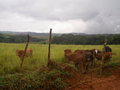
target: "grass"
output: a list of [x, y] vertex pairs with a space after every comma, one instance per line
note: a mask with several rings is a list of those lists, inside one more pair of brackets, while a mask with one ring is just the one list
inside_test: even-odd
[[[18, 57], [17, 55], [16, 57], [16, 50], [19, 49], [24, 49], [25, 44], [16, 44], [4, 43], [0, 43], [0, 74], [8, 74], [15, 73], [19, 71], [19, 65], [20, 61]], [[43, 65], [46, 65], [47, 61], [47, 50], [48, 46], [43, 44], [30, 44], [29, 47], [33, 49], [33, 57], [31, 58], [25, 58], [24, 62], [24, 66], [23, 66], [25, 70], [34, 70], [38, 68]], [[73, 50], [80, 49], [99, 49], [101, 50], [103, 46], [101, 45], [52, 45], [51, 48], [51, 58], [57, 62], [59, 63], [63, 61], [64, 59], [64, 49], [65, 49], [69, 48]], [[114, 53], [116, 53], [116, 55], [114, 55], [111, 61], [111, 63], [119, 63], [120, 61], [120, 57], [119, 59], [120, 53], [120, 45], [111, 45], [110, 47], [112, 48]]]
[[[40, 67], [45, 66], [46, 66], [47, 62], [47, 59], [48, 45], [42, 44], [30, 44], [29, 47], [33, 49], [33, 57], [31, 58], [25, 58], [23, 66], [24, 70], [23, 74], [19, 72], [19, 67], [20, 61], [18, 57], [17, 55], [16, 57], [16, 50], [19, 49], [24, 49], [25, 44], [1, 43], [0, 44], [0, 89], [2, 90], [1, 87], [3, 87], [3, 90], [14, 90], [12, 89], [19, 90], [23, 90], [26, 88], [30, 90], [33, 88], [50, 88], [50, 86], [54, 86], [57, 89], [61, 89], [65, 87], [66, 85], [66, 84], [63, 80], [63, 78], [70, 76], [72, 76], [67, 72], [56, 69], [51, 70], [53, 71], [45, 70], [47, 71], [40, 73], [35, 71], [38, 70], [39, 70]], [[80, 49], [97, 49], [101, 50], [103, 47], [103, 45], [52, 45], [51, 48], [51, 59], [57, 62], [58, 63], [60, 63], [64, 61], [64, 49], [68, 49], [68, 48], [73, 50]], [[113, 51], [113, 53], [116, 53], [111, 60], [107, 65], [113, 68], [115, 68], [117, 65], [120, 66], [120, 45], [110, 45]], [[72, 64], [68, 65], [74, 68], [75, 68]], [[105, 75], [109, 75], [111, 73], [105, 73]], [[47, 82], [52, 78], [52, 82]], [[55, 76], [58, 75], [56, 78], [53, 78], [53, 76]], [[59, 77], [59, 75], [62, 76], [63, 77]], [[8, 86], [9, 88], [9, 89], [7, 88]]]

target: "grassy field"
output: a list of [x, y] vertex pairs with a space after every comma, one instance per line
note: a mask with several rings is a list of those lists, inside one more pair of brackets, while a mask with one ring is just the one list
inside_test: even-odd
[[[25, 44], [16, 44], [0, 43], [0, 72], [1, 76], [3, 74], [12, 74], [16, 73], [19, 69], [19, 65], [20, 61], [18, 57], [17, 55], [16, 57], [16, 50], [19, 49], [24, 49]], [[31, 58], [25, 58], [24, 64], [23, 66], [25, 70], [34, 70], [38, 68], [42, 65], [46, 65], [47, 61], [47, 47], [48, 47], [47, 45], [39, 44], [30, 44], [29, 47], [33, 49], [33, 57]], [[97, 49], [101, 50], [103, 47], [103, 45], [52, 45], [51, 48], [51, 58], [57, 62], [59, 63], [63, 61], [64, 59], [64, 49], [68, 49], [69, 48], [73, 50], [80, 49]], [[113, 53], [116, 53], [116, 55], [114, 55], [111, 61], [111, 63], [115, 63], [120, 62], [120, 45], [110, 45], [111, 49], [112, 47]]]

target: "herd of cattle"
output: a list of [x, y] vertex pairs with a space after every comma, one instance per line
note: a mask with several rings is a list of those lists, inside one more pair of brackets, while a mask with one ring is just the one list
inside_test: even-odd
[[81, 72], [85, 73], [88, 69], [88, 67], [89, 65], [94, 66], [95, 64], [95, 59], [102, 61], [104, 63], [108, 62], [112, 57], [113, 53], [112, 54], [112, 49], [108, 46], [104, 47], [104, 50], [102, 51], [96, 49], [88, 50], [75, 50], [73, 53], [71, 49], [68, 49], [64, 50], [64, 55], [68, 61], [70, 61], [74, 62], [75, 66], [80, 69], [81, 69]]
[[[66, 49], [64, 50], [64, 54], [65, 58], [69, 61], [72, 61], [75, 65], [76, 67], [81, 69], [81, 72], [86, 72], [88, 70], [88, 66], [91, 64], [93, 67], [95, 64], [95, 59], [100, 60], [104, 63], [108, 62], [112, 57], [113, 53], [112, 54], [112, 50], [109, 46], [105, 46], [103, 51], [97, 50], [98, 49], [86, 50], [75, 50], [73, 53], [71, 49]], [[16, 54], [21, 60], [24, 55], [25, 51], [23, 50], [16, 50]], [[31, 49], [27, 49], [26, 52], [25, 56], [27, 57], [31, 57], [33, 53], [33, 50]]]

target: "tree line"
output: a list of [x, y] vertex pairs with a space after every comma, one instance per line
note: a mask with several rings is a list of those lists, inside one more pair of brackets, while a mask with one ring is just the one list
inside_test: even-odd
[[[120, 44], [120, 34], [95, 34], [93, 35], [89, 34], [91, 35], [85, 34], [80, 34], [82, 35], [78, 34], [62, 34], [60, 35], [60, 34], [52, 37], [52, 43], [55, 44], [74, 44], [89, 45], [100, 45], [104, 43], [106, 39], [108, 43], [109, 44]], [[26, 35], [12, 35], [4, 34], [0, 34], [0, 42], [9, 43], [22, 43], [26, 42], [27, 35], [26, 37]], [[30, 42], [37, 43], [41, 43], [46, 44], [48, 41], [48, 36], [42, 37], [36, 37], [30, 36]]]
[[[25, 35], [12, 35], [0, 34], [0, 42], [9, 43], [22, 43], [26, 42], [27, 36]], [[46, 39], [42, 38], [31, 37], [30, 35], [30, 42], [38, 42], [42, 43], [46, 41]]]
[[103, 34], [89, 35], [86, 34], [82, 35], [67, 34], [64, 34], [60, 36], [54, 36], [52, 42], [52, 43], [57, 44], [76, 44], [89, 45], [87, 44], [92, 45], [98, 45], [103, 44], [106, 40], [108, 44], [120, 44], [120, 34]]

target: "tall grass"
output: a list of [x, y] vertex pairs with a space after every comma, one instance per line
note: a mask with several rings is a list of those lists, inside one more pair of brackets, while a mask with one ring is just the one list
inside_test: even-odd
[[[24, 49], [25, 44], [16, 44], [4, 43], [0, 43], [0, 74], [15, 73], [18, 71], [19, 67], [19, 65], [20, 61], [18, 56], [16, 56], [16, 50], [19, 49]], [[43, 65], [46, 65], [47, 62], [47, 58], [48, 46], [43, 44], [30, 44], [29, 47], [33, 49], [33, 57], [31, 58], [25, 58], [23, 66], [26, 70], [34, 70], [38, 68]], [[59, 63], [63, 61], [64, 59], [64, 49], [68, 49], [69, 48], [73, 50], [80, 49], [98, 49], [102, 50], [103, 46], [101, 45], [52, 45], [51, 48], [51, 58], [57, 62]], [[116, 55], [114, 55], [111, 61], [113, 63], [115, 63], [120, 62], [120, 45], [110, 45], [110, 46], [112, 49], [115, 54], [116, 52]]]

